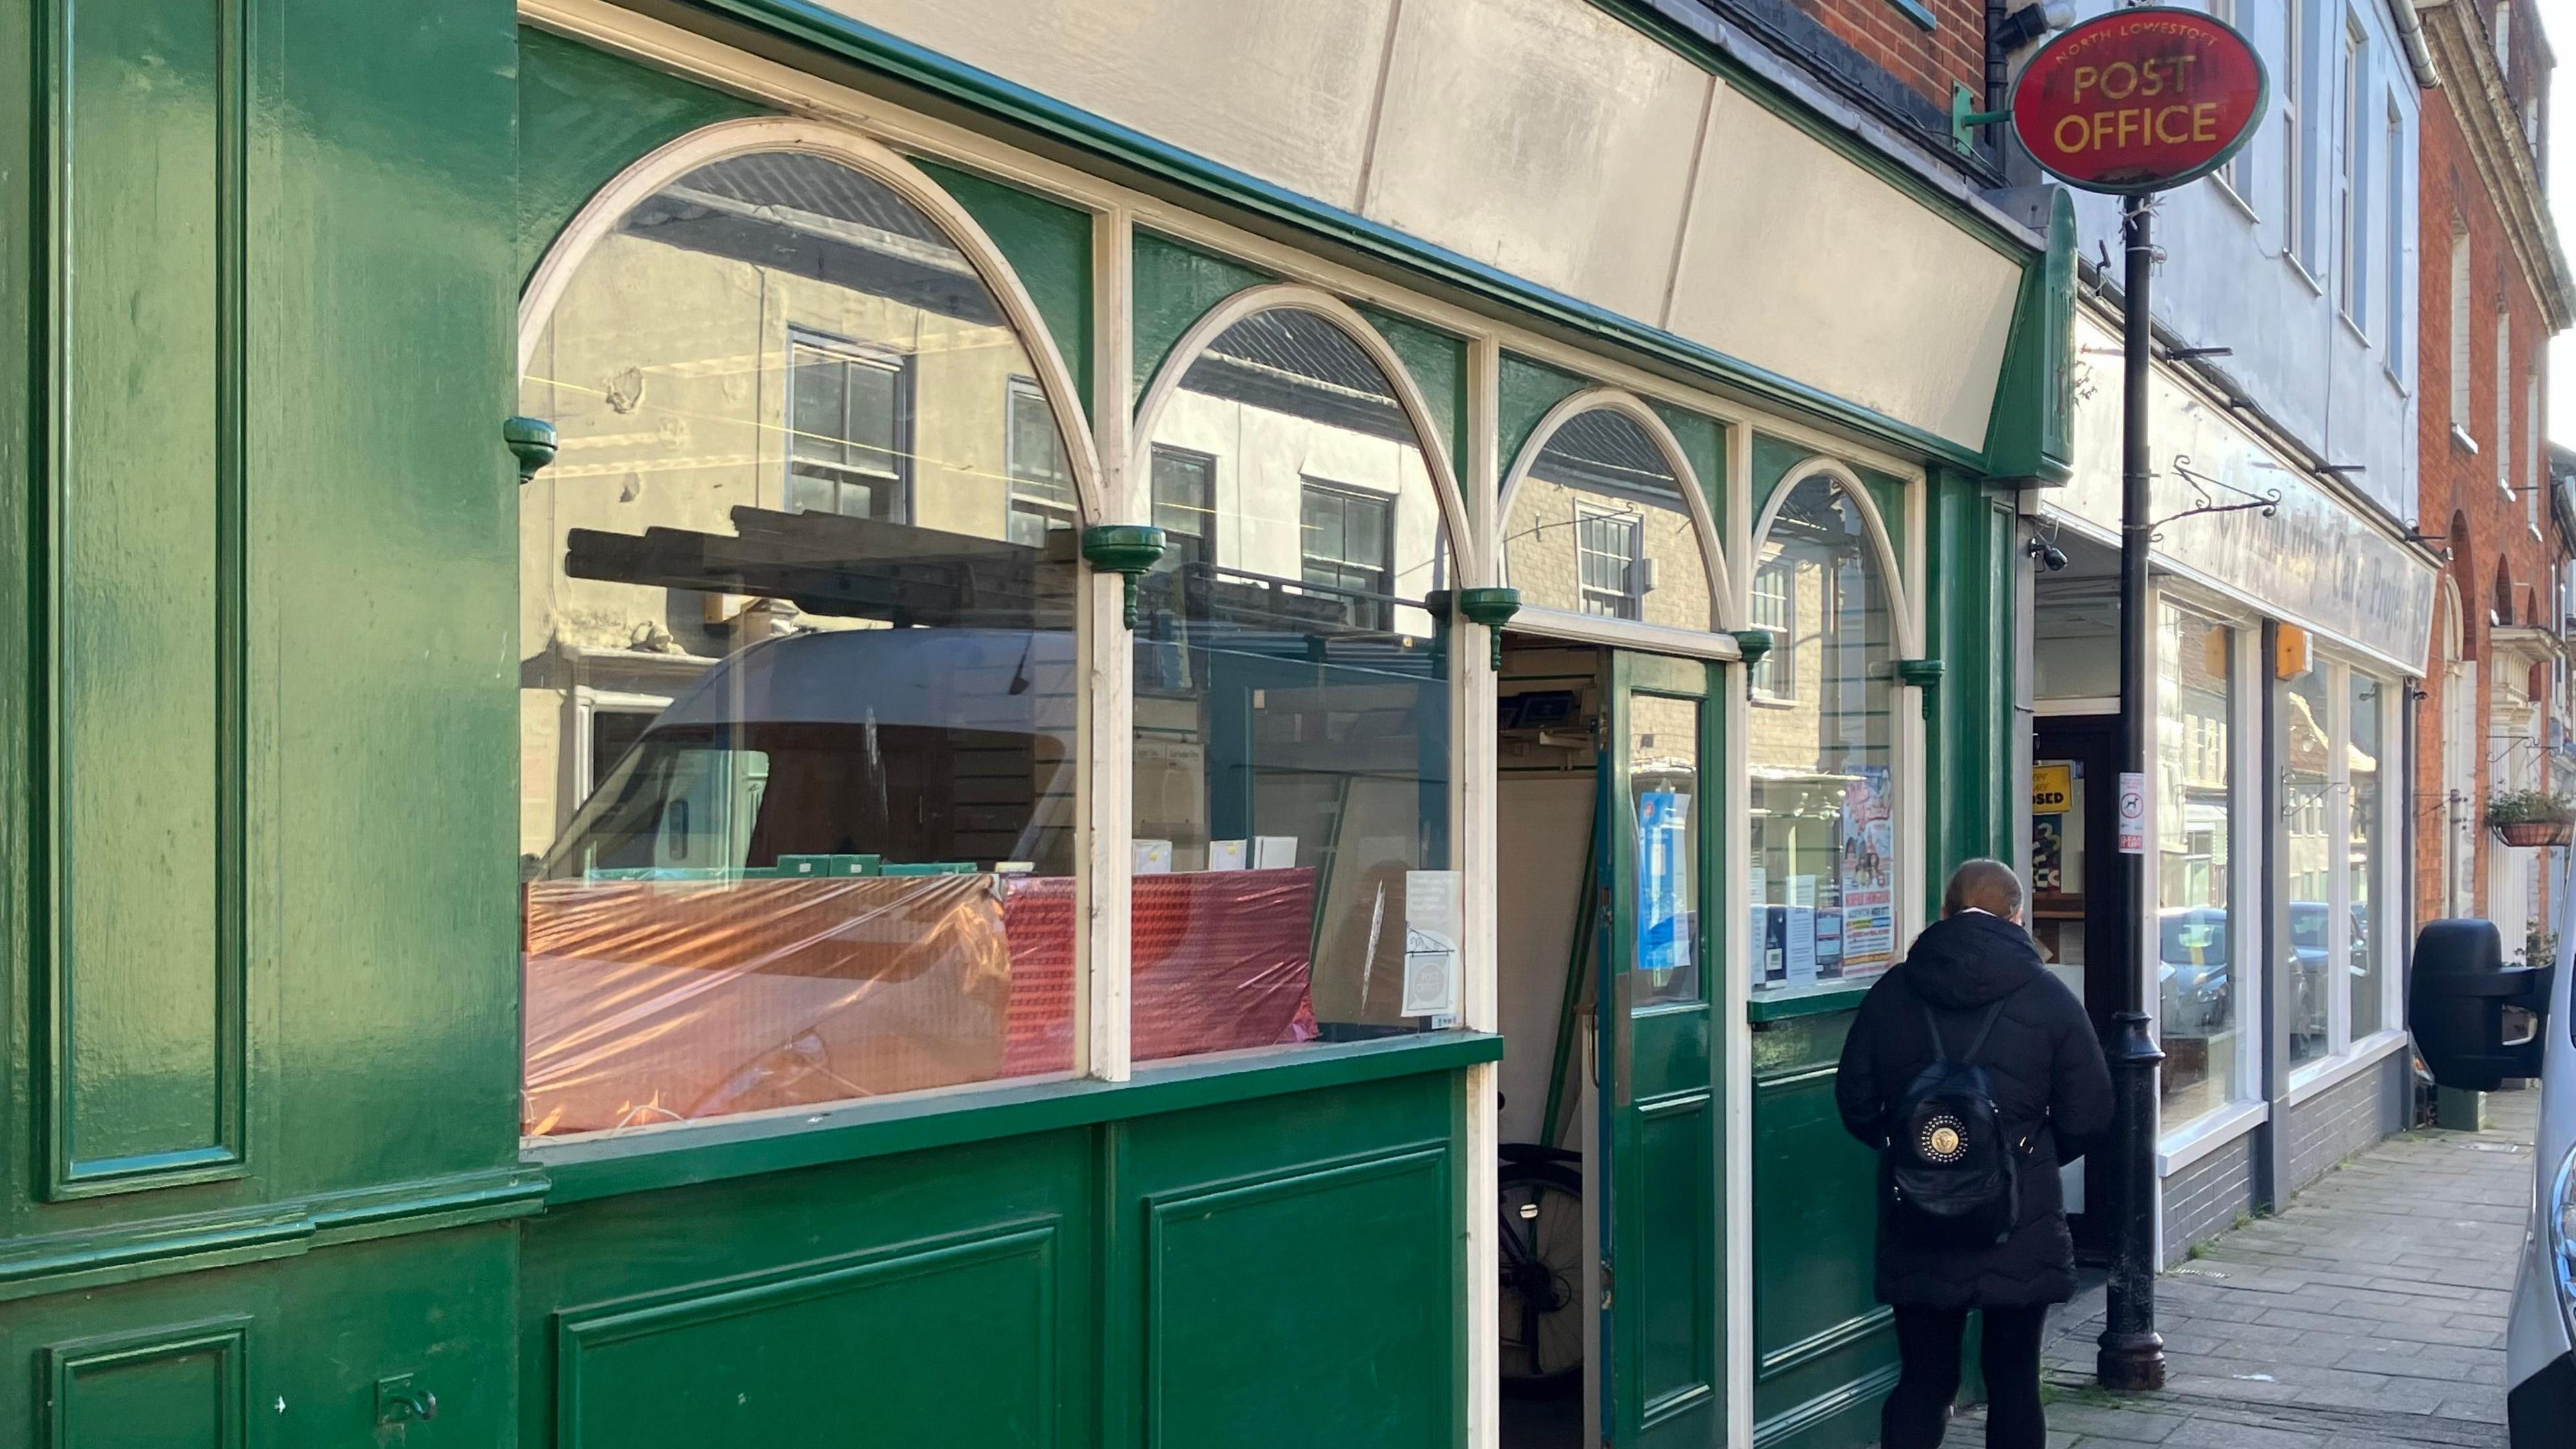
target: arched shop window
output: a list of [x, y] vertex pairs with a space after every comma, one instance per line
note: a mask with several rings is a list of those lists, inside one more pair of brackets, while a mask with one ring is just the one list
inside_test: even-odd
[[1579, 394], [1542, 422], [1505, 492], [1501, 541], [1505, 582], [1521, 591], [1524, 607], [1702, 631], [1720, 626], [1721, 574], [1705, 503], [1660, 424], [1650, 430], [1644, 406], [1631, 400], [1604, 406], [1596, 393]]
[[1142, 488], [1172, 547], [1144, 585], [1135, 647], [1134, 862], [1131, 939], [1132, 1054], [1137, 1061], [1318, 1039], [1343, 1040], [1443, 1025], [1458, 1012], [1458, 893], [1450, 843], [1450, 552], [1433, 452], [1424, 445], [1420, 404], [1398, 382], [1391, 351], [1329, 298], [1259, 307], [1257, 293], [1218, 309], [1180, 347], [1140, 409]]
[[1894, 578], [1871, 509], [1855, 482], [1836, 472], [1810, 472], [1791, 485], [1761, 540], [1752, 590], [1754, 626], [1771, 630], [1775, 643], [1754, 670], [1747, 729], [1750, 770], [1751, 898], [1759, 928], [1752, 975], [1756, 989], [1794, 987], [1873, 974], [1896, 960], [1901, 840], [1896, 766]]
[[1070, 1067], [1076, 818], [1078, 441], [1068, 448], [1063, 368], [1013, 319], [1027, 310], [990, 256], [969, 253], [943, 197], [903, 162], [854, 141], [846, 152], [718, 151], [612, 187], [568, 233], [567, 256], [532, 287], [520, 408], [558, 429], [561, 453], [522, 491], [521, 652], [526, 1131], [579, 1133], [907, 1092]]

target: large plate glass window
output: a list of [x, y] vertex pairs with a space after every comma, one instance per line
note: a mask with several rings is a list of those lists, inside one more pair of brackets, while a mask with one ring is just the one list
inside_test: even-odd
[[2339, 933], [2331, 925], [2336, 878], [2343, 863], [2331, 837], [2334, 730], [2333, 693], [2327, 668], [2321, 661], [2280, 685], [2282, 814], [2278, 825], [2283, 877], [2287, 884], [2286, 933], [2280, 944], [2281, 999], [2287, 1012], [2290, 1062], [2299, 1065], [2333, 1053], [2333, 997], [2343, 986], [2344, 968], [2332, 958]]
[[2157, 1021], [2163, 1062], [2161, 1126], [2169, 1133], [2235, 1101], [2242, 1095], [2240, 1029], [2247, 985], [2238, 979], [2232, 946], [2234, 779], [2234, 630], [2167, 602], [2161, 608], [2158, 650], [2156, 943]]
[[1385, 371], [1334, 317], [1283, 305], [1235, 321], [1192, 358], [1148, 418], [1154, 514], [1176, 544], [1142, 586], [1135, 669], [1132, 1053], [1137, 1061], [1444, 1026], [1458, 1012], [1458, 889], [1449, 842], [1449, 566], [1443, 522], [1425, 450]]
[[2349, 676], [2351, 744], [2346, 756], [2350, 779], [2349, 801], [2348, 892], [2350, 1010], [2349, 1039], [2358, 1041], [2386, 1027], [2384, 958], [2394, 894], [2390, 889], [2382, 762], [2389, 737], [2384, 714], [2390, 687], [2379, 680], [2355, 670]]
[[1757, 597], [1768, 587], [1778, 602], [1766, 611], [1790, 626], [1776, 635], [1766, 679], [1757, 678], [1749, 718], [1752, 935], [1755, 989], [1796, 987], [1872, 974], [1892, 964], [1898, 954], [1896, 897], [1900, 849], [1896, 777], [1891, 580], [1863, 508], [1842, 479], [1819, 473], [1796, 482], [1768, 530], [1756, 565]]
[[[627, 212], [576, 266], [533, 342], [520, 407], [559, 429], [561, 455], [523, 491], [520, 644], [526, 1131], [543, 1136], [617, 1129], [1068, 1070], [1071, 1064], [1078, 511], [1060, 420], [1035, 380], [1040, 371], [974, 264], [933, 219], [875, 176], [816, 154], [769, 152], [718, 159], [679, 176]], [[648, 716], [589, 726], [594, 760], [577, 760], [576, 698], [599, 693], [670, 701]]]

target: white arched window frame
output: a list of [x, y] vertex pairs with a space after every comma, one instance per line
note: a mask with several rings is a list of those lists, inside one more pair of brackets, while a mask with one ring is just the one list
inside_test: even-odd
[[[1882, 572], [1888, 604], [1893, 660], [1922, 657], [1915, 584], [1919, 570], [1904, 568], [1885, 518], [1870, 490], [1852, 467], [1826, 455], [1811, 455], [1787, 469], [1764, 503], [1752, 535], [1745, 581], [1748, 592], [1778, 515], [1800, 485], [1817, 478], [1828, 479], [1863, 519], [1870, 549]], [[1899, 802], [1896, 925], [1898, 940], [1908, 940], [1923, 925], [1925, 892], [1923, 763], [1926, 753], [1921, 689], [1898, 676], [1889, 679], [1891, 708], [1896, 716], [1891, 752]], [[1910, 521], [1921, 484], [1910, 480], [1904, 485]], [[1910, 536], [1919, 541], [1922, 531], [1916, 526]]]
[[[1475, 544], [1445, 440], [1431, 416], [1427, 403], [1394, 349], [1350, 304], [1318, 288], [1290, 283], [1256, 285], [1227, 297], [1195, 322], [1174, 345], [1137, 404], [1132, 431], [1140, 449], [1150, 442], [1163, 412], [1188, 371], [1218, 338], [1240, 321], [1265, 312], [1286, 309], [1306, 312], [1332, 325], [1360, 348], [1387, 381], [1423, 452], [1450, 557], [1452, 581], [1479, 577]], [[1150, 504], [1129, 489], [1128, 507], [1140, 515], [1122, 522], [1150, 523]]]
[[[676, 138], [631, 163], [576, 212], [530, 275], [518, 309], [516, 376], [523, 379], [554, 311], [584, 263], [635, 207], [701, 167], [744, 155], [791, 152], [834, 161], [884, 186], [935, 223], [969, 263], [1027, 352], [1036, 384], [1049, 408], [1074, 486], [1078, 528], [1099, 522], [1107, 511], [1100, 450], [1071, 371], [1029, 292], [981, 224], [902, 153], [847, 127], [797, 117], [762, 116], [717, 123]], [[1125, 639], [1100, 628], [1104, 582], [1114, 592], [1115, 576], [1100, 575], [1082, 595], [1076, 624], [1093, 667], [1076, 671], [1078, 750], [1087, 762], [1078, 775], [1077, 829], [1092, 848], [1076, 851], [1074, 1074], [1122, 1081], [1128, 1073], [1124, 952], [1127, 845], [1114, 841], [1115, 871], [1105, 870], [1097, 800], [1123, 797], [1128, 701], [1123, 676], [1105, 688], [1101, 661], [1125, 658]], [[1097, 964], [1113, 955], [1121, 964], [1105, 972]]]
[[1576, 418], [1598, 411], [1612, 412], [1640, 426], [1675, 479], [1690, 517], [1712, 603], [1710, 618], [1702, 631], [1588, 615], [1526, 604], [1513, 620], [1513, 629], [1597, 643], [1635, 647], [1671, 654], [1730, 660], [1739, 656], [1736, 642], [1728, 631], [1740, 626], [1741, 604], [1729, 578], [1723, 546], [1700, 480], [1666, 421], [1640, 397], [1621, 389], [1593, 386], [1566, 397], [1543, 416], [1503, 480], [1496, 508], [1495, 569], [1503, 584], [1510, 585], [1498, 531], [1508, 527], [1518, 493], [1554, 436]]
[[856, 132], [824, 123], [788, 117], [756, 117], [714, 124], [675, 139], [633, 163], [592, 197], [573, 217], [531, 275], [520, 303], [516, 369], [523, 377], [545, 328], [567, 287], [602, 239], [613, 233], [633, 208], [700, 167], [743, 155], [784, 152], [811, 155], [843, 164], [891, 190], [936, 223], [971, 264], [1029, 354], [1039, 387], [1050, 407], [1074, 482], [1081, 523], [1093, 523], [1103, 514], [1098, 456], [1091, 434], [1078, 423], [1085, 416], [1073, 378], [1034, 302], [990, 237], [964, 208], [904, 156]]

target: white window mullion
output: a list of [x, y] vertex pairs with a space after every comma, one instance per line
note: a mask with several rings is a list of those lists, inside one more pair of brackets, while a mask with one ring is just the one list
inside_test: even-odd
[[[1076, 863], [1084, 912], [1077, 966], [1076, 1072], [1107, 1081], [1126, 1081], [1132, 1072], [1130, 1017], [1130, 879], [1133, 867], [1133, 646], [1122, 621], [1125, 583], [1117, 574], [1094, 570], [1084, 599], [1089, 611], [1082, 635], [1087, 642], [1084, 797], [1078, 804], [1092, 843]], [[1099, 466], [1099, 522], [1149, 521], [1152, 512], [1131, 463], [1132, 446], [1131, 217], [1122, 207], [1096, 213], [1093, 226], [1093, 427]]]

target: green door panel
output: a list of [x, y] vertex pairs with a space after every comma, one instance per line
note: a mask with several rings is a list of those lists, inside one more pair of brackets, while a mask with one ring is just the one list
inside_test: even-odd
[[41, 512], [49, 544], [37, 647], [50, 719], [47, 946], [51, 1197], [239, 1171], [243, 1056], [241, 833], [243, 808], [242, 297], [245, 12], [240, 0], [178, 0], [157, 6], [52, 3], [44, 8], [53, 54], [46, 382], [52, 402]]
[[1074, 381], [1081, 408], [1086, 417], [1093, 405], [1092, 220], [1089, 214], [1008, 185], [933, 162], [917, 161], [923, 171], [941, 186], [983, 228], [1028, 294]]
[[1132, 338], [1133, 395], [1139, 399], [1187, 329], [1221, 301], [1237, 292], [1275, 280], [1268, 274], [1140, 228], [1132, 235]]
[[236, 1316], [49, 1346], [45, 1353], [44, 1378], [51, 1399], [46, 1449], [238, 1449], [247, 1442], [245, 1347], [248, 1319]]
[[1724, 1427], [1723, 1263], [1719, 1250], [1721, 1124], [1714, 1108], [1722, 1066], [1714, 1042], [1712, 1002], [1721, 996], [1713, 901], [1720, 900], [1719, 706], [1709, 665], [1614, 651], [1607, 655], [1605, 768], [1612, 805], [1600, 822], [1605, 946], [1596, 1011], [1605, 1028], [1595, 1182], [1605, 1189], [1602, 1414], [1605, 1437], [1621, 1449], [1715, 1444]]
[[522, 27], [518, 33], [519, 163], [515, 278], [525, 279], [574, 215], [603, 186], [638, 159], [671, 140], [716, 122], [765, 113], [762, 106], [544, 31]]
[[1877, 1404], [1893, 1382], [1895, 1355], [1888, 1311], [1876, 1301], [1873, 1287], [1876, 1169], [1874, 1156], [1843, 1130], [1833, 1096], [1836, 1063], [1852, 1014], [1843, 1012], [1762, 1024], [1754, 1035], [1754, 1296], [1757, 1438], [1764, 1448], [1839, 1449], [1875, 1441]]
[[1066, 1358], [1054, 1306], [1060, 1224], [1047, 1219], [811, 1263], [747, 1278], [727, 1278], [611, 1308], [566, 1315], [557, 1334], [559, 1449], [605, 1449], [651, 1444], [1049, 1445], [1055, 1442], [1054, 1377]]

